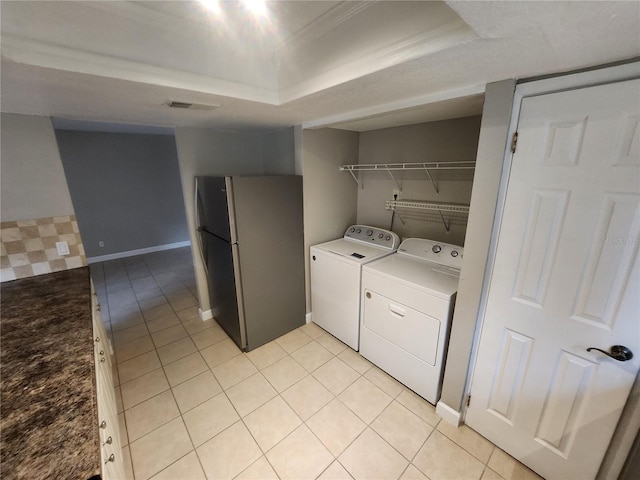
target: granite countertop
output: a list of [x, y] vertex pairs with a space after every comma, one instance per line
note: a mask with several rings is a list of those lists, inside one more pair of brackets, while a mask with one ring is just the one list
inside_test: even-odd
[[99, 437], [97, 426], [97, 414], [90, 281], [88, 266], [4, 283], [0, 287], [0, 379], [1, 474], [3, 479], [86, 479], [100, 472]]

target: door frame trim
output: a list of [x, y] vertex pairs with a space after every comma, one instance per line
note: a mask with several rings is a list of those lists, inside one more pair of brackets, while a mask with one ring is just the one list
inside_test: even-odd
[[[636, 79], [640, 78], [640, 60], [630, 63], [537, 80], [520, 80], [516, 86], [507, 138], [512, 139], [518, 127], [522, 102], [524, 98], [549, 94]], [[498, 235], [500, 231], [513, 155], [511, 151], [511, 141], [509, 140], [505, 150], [496, 209], [483, 281], [469, 366], [466, 380], [465, 397], [471, 394], [473, 377], [477, 360], [479, 342], [484, 323], [489, 288], [496, 256]], [[617, 478], [621, 471], [635, 439], [635, 433], [640, 427], [640, 398], [632, 393], [640, 390], [640, 374], [636, 379], [630, 396], [601, 465], [597, 480]], [[466, 417], [467, 406], [462, 405], [462, 419]]]

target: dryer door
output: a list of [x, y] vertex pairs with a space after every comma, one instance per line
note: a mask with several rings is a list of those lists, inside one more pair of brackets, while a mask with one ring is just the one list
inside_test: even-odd
[[436, 364], [440, 331], [441, 326], [439, 320], [406, 305], [395, 301], [373, 291], [364, 289], [365, 298], [363, 302], [363, 326], [372, 332], [384, 338], [392, 344], [432, 366]]

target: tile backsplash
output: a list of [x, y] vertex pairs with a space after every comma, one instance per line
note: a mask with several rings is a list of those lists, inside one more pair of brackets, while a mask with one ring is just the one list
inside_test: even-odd
[[[0, 282], [4, 282], [53, 272], [86, 266], [87, 262], [75, 215], [70, 216], [46, 217], [37, 219], [1, 222], [0, 229], [1, 242], [0, 247]], [[67, 241], [69, 249], [69, 255], [59, 256], [56, 246], [56, 242]]]

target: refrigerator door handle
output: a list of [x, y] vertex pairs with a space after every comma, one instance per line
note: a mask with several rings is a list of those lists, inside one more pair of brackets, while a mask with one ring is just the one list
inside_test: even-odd
[[239, 321], [241, 342], [241, 349], [245, 349], [247, 346], [247, 337], [244, 307], [244, 301], [241, 277], [239, 255], [239, 247], [237, 243], [232, 243], [232, 252], [235, 282]]
[[234, 205], [234, 201], [233, 186], [232, 177], [225, 177], [225, 185], [227, 198], [228, 212], [230, 235], [230, 242], [233, 244], [238, 244], [238, 239], [236, 225], [236, 214]]

